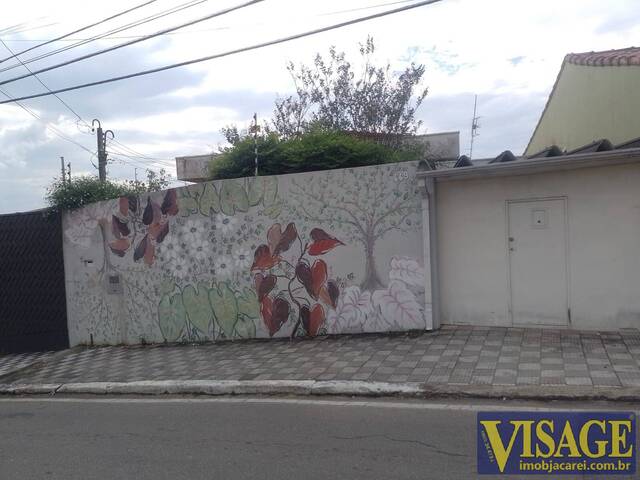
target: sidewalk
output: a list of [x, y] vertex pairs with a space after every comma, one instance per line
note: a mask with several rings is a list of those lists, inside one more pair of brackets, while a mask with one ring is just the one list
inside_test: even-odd
[[529, 397], [575, 397], [640, 399], [640, 331], [633, 329], [617, 332], [592, 332], [544, 329], [460, 327], [445, 327], [436, 332], [412, 335], [377, 335], [345, 336], [294, 341], [278, 340], [193, 345], [79, 348], [40, 358], [32, 366], [7, 373], [6, 365], [11, 356], [0, 357], [0, 383], [39, 385], [85, 384], [99, 382], [192, 382], [191, 386], [203, 384], [194, 381], [246, 382], [254, 388], [260, 384], [276, 386], [278, 380], [293, 386], [296, 381], [329, 382], [336, 384], [379, 382], [395, 385], [410, 385], [423, 392], [486, 396], [510, 395]]

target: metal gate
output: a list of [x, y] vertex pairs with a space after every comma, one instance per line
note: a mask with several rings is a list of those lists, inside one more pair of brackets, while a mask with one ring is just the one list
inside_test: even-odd
[[40, 210], [30, 212], [4, 215], [0, 215], [0, 353], [8, 353], [64, 349], [68, 347], [65, 287], [61, 223], [60, 215], [50, 215], [47, 211]]

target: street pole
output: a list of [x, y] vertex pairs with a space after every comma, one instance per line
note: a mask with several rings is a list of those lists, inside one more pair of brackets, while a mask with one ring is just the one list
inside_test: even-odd
[[91, 130], [96, 132], [97, 140], [97, 148], [98, 162], [99, 178], [101, 182], [105, 182], [107, 173], [106, 170], [107, 161], [106, 142], [106, 135], [110, 132], [112, 140], [114, 137], [113, 131], [109, 130], [103, 132], [100, 121], [97, 119], [92, 120], [92, 128], [96, 122], [98, 127]]
[[254, 124], [253, 128], [254, 132], [254, 144], [255, 166], [255, 175], [257, 178], [258, 174], [258, 145], [257, 138], [259, 127], [258, 128], [257, 117], [257, 113], [258, 112], [254, 113]]
[[66, 174], [64, 162], [64, 157], [62, 156], [60, 157], [61, 165], [61, 175], [62, 183], [65, 184], [66, 182]]

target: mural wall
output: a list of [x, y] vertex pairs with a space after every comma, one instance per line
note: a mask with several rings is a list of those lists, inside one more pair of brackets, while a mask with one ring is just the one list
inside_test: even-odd
[[104, 344], [217, 340], [261, 337], [312, 336], [325, 334], [397, 331], [425, 328], [431, 305], [425, 305], [421, 205], [415, 179], [413, 162], [342, 170], [211, 182], [135, 197], [102, 202], [66, 214], [63, 223], [70, 342]]

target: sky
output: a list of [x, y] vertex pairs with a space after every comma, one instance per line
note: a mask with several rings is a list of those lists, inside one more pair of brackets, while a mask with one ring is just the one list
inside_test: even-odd
[[[435, 4], [299, 40], [152, 75], [61, 94], [60, 98], [81, 116], [81, 121], [54, 96], [21, 102], [39, 119], [14, 104], [0, 105], [0, 214], [45, 207], [46, 188], [60, 172], [60, 157], [71, 163], [72, 175], [96, 174], [96, 140], [88, 125], [95, 118], [114, 133], [116, 142], [108, 141], [110, 179], [143, 177], [146, 169], [165, 169], [175, 176], [175, 156], [210, 153], [225, 144], [219, 129], [232, 123], [246, 129], [254, 112], [265, 121], [271, 116], [275, 98], [292, 93], [293, 84], [286, 68], [287, 62], [310, 63], [317, 52], [324, 53], [333, 45], [357, 65], [358, 47], [370, 34], [376, 42], [375, 63], [391, 64], [393, 71], [401, 72], [411, 61], [426, 66], [423, 84], [430, 91], [416, 117], [423, 122], [420, 133], [460, 131], [461, 153], [468, 154], [474, 95], [478, 95], [479, 136], [475, 138], [473, 158], [492, 157], [507, 149], [522, 154], [548, 97], [565, 54], [629, 47], [640, 39], [640, 3], [636, 0], [444, 0]], [[219, 53], [387, 10], [408, 3], [395, 0], [267, 0], [237, 11], [100, 56], [40, 74], [39, 78], [51, 90]], [[78, 0], [49, 1], [22, 0], [3, 10], [0, 38], [15, 53], [135, 6], [143, 0], [115, 0], [97, 5]], [[190, 8], [28, 64], [32, 71], [201, 17], [240, 3], [245, 0], [204, 0]], [[156, 0], [149, 5], [66, 39], [20, 55], [23, 61], [53, 50], [111, 30], [183, 4], [188, 0]], [[37, 93], [45, 89], [33, 76], [0, 86], [11, 97]], [[26, 69], [12, 58], [0, 64], [0, 82], [26, 73]], [[11, 54], [0, 43], [0, 61]]]

